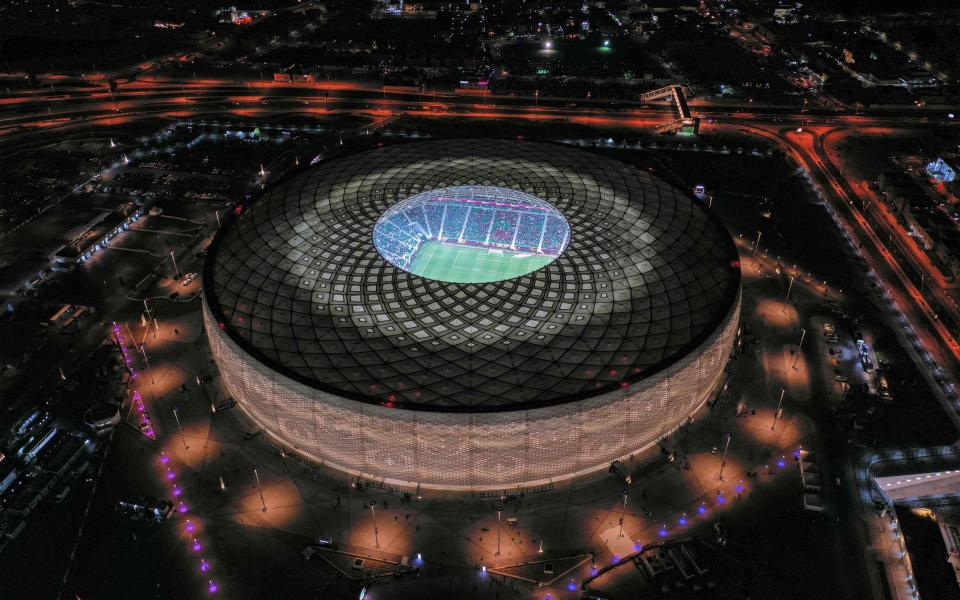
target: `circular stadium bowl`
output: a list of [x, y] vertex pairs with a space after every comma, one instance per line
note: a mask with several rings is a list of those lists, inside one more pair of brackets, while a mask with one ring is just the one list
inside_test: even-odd
[[218, 232], [204, 265], [204, 319], [212, 351], [226, 386], [244, 412], [283, 445], [318, 463], [389, 484], [465, 490], [493, 490], [541, 485], [603, 468], [645, 449], [687, 421], [720, 386], [739, 326], [740, 270], [736, 247], [721, 222], [700, 202], [642, 170], [605, 157], [559, 145], [501, 140], [444, 140], [383, 147], [322, 163], [271, 191]]

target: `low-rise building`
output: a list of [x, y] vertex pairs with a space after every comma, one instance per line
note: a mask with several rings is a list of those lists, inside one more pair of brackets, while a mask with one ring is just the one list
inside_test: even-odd
[[53, 256], [55, 266], [65, 270], [87, 261], [95, 254], [107, 246], [113, 238], [127, 230], [132, 224], [140, 219], [143, 214], [143, 208], [128, 203], [111, 212], [105, 214], [94, 223], [90, 227], [75, 243], [63, 246]]
[[835, 45], [837, 51], [835, 56], [840, 62], [843, 69], [866, 86], [887, 87], [902, 87], [907, 88], [936, 86], [935, 78], [927, 71], [909, 61], [905, 56], [878, 40], [861, 35], [846, 38]]
[[934, 249], [934, 253], [945, 271], [945, 275], [949, 278], [955, 281], [960, 281], [960, 232], [956, 231], [948, 231], [942, 233]]
[[32, 470], [17, 480], [16, 484], [12, 486], [4, 493], [0, 495], [0, 512], [4, 516], [16, 516], [24, 518], [30, 515], [40, 503], [53, 489], [57, 481], [57, 477], [53, 474], [37, 470]]
[[87, 440], [83, 437], [67, 433], [45, 448], [37, 457], [37, 467], [43, 471], [50, 473], [59, 478], [65, 475], [70, 468], [79, 461], [89, 447]]
[[939, 156], [936, 160], [931, 162], [926, 165], [926, 172], [931, 178], [937, 181], [941, 181], [947, 183], [953, 182], [956, 178], [956, 171]]

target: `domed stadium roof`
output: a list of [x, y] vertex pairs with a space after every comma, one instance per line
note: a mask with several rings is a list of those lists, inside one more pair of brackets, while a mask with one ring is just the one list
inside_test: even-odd
[[[260, 362], [302, 383], [353, 400], [415, 410], [469, 412], [513, 410], [569, 402], [602, 394], [654, 374], [690, 353], [716, 329], [735, 303], [741, 279], [735, 246], [720, 221], [702, 204], [643, 170], [606, 157], [560, 145], [502, 140], [443, 140], [390, 146], [327, 161], [275, 188], [220, 230], [205, 264], [204, 290], [208, 307], [229, 336]], [[403, 231], [416, 233], [408, 260], [429, 243], [440, 253], [465, 249], [470, 259], [501, 263], [547, 253], [550, 261], [531, 272], [477, 284], [422, 277], [373, 238], [381, 219], [400, 214]], [[425, 207], [435, 190], [470, 188], [494, 195], [493, 204], [416, 213], [391, 209], [421, 193]], [[561, 214], [569, 231], [534, 213], [534, 209]], [[511, 190], [518, 207], [508, 207]]]

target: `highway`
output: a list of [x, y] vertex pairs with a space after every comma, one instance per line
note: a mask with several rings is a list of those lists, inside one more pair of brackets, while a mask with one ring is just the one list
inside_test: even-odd
[[[478, 92], [469, 93], [384, 91], [378, 86], [351, 82], [279, 83], [268, 81], [233, 81], [221, 79], [193, 79], [145, 78], [118, 83], [114, 92], [104, 78], [62, 78], [35, 89], [15, 89], [0, 99], [0, 144], [4, 137], [17, 132], [51, 128], [68, 129], [81, 123], [120, 124], [142, 117], [183, 118], [211, 115], [246, 117], [286, 115], [316, 116], [347, 112], [391, 111], [405, 113], [486, 118], [523, 119], [538, 121], [559, 119], [582, 124], [630, 128], [648, 128], [664, 123], [673, 112], [671, 105], [642, 105], [638, 102], [591, 100], [586, 108], [584, 99], [513, 96], [496, 96]], [[849, 126], [896, 126], [932, 124], [939, 122], [936, 117], [908, 111], [872, 116], [811, 113], [799, 114], [791, 107], [751, 107], [749, 112], [740, 106], [693, 100], [689, 104], [706, 120], [740, 123], [780, 123], [786, 125], [821, 123]]]

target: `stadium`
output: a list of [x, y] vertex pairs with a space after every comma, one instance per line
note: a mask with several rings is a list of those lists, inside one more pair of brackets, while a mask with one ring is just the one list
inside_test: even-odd
[[442, 140], [388, 146], [326, 161], [274, 188], [241, 215], [228, 219], [213, 241], [204, 268], [204, 322], [224, 385], [245, 412], [278, 443], [313, 461], [386, 484], [465, 490], [499, 490], [540, 485], [600, 469], [645, 449], [693, 417], [721, 384], [739, 326], [740, 274], [737, 250], [721, 222], [704, 205], [644, 170], [596, 154], [560, 145], [504, 140]]

